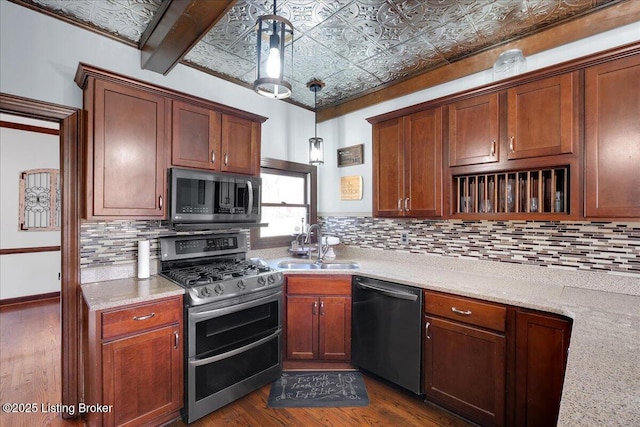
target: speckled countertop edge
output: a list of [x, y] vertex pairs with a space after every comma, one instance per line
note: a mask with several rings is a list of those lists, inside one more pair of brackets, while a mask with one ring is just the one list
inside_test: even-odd
[[177, 295], [181, 295], [185, 293], [185, 289], [160, 276], [151, 276], [147, 279], [129, 278], [89, 283], [81, 285], [83, 297], [90, 311], [95, 311], [107, 309], [125, 305], [164, 298]]

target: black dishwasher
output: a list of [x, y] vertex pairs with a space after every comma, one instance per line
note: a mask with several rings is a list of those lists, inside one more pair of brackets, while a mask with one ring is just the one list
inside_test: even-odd
[[352, 308], [352, 361], [354, 365], [420, 395], [421, 371], [421, 338], [422, 294], [421, 289], [380, 280], [354, 276], [352, 284], [353, 289]]

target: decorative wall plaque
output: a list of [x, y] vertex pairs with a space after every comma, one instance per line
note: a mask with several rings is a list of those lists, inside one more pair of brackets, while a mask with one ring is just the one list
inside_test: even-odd
[[338, 167], [348, 166], [362, 164], [364, 163], [364, 144], [360, 144], [352, 146], [337, 149], [337, 163]]
[[363, 195], [363, 176], [345, 176], [341, 177], [340, 188], [340, 192], [341, 200], [361, 200]]

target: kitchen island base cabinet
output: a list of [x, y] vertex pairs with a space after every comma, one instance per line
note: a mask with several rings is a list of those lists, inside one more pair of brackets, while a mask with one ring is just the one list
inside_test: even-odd
[[121, 426], [160, 425], [179, 419], [179, 412], [183, 405], [183, 386], [182, 295], [148, 302], [97, 311], [89, 311], [85, 303], [83, 310], [84, 323], [85, 403], [108, 408], [104, 413], [92, 411], [86, 414], [87, 426]]
[[296, 275], [287, 277], [286, 316], [286, 360], [326, 361], [333, 361], [342, 362], [349, 361], [351, 357], [351, 280], [349, 276], [337, 277]]

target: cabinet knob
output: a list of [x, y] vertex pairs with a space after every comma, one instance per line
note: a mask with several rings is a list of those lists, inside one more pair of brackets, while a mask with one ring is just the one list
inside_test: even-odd
[[315, 315], [317, 314], [318, 303], [316, 302], [314, 302], [312, 308], [312, 314]]
[[320, 315], [324, 315], [325, 314], [324, 311], [324, 303], [325, 302], [321, 301], [320, 306]]

